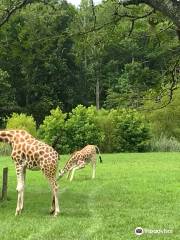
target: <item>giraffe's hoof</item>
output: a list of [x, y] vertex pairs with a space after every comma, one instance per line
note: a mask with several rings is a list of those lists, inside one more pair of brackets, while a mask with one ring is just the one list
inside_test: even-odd
[[57, 217], [58, 216], [60, 212], [56, 211], [54, 214], [54, 217]]
[[20, 215], [21, 214], [21, 210], [16, 210], [15, 215], [16, 216]]
[[49, 213], [52, 214], [54, 214], [55, 210], [56, 209], [50, 209]]

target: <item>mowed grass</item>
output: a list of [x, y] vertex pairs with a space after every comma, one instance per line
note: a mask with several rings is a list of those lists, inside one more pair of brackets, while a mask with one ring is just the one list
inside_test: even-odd
[[[180, 153], [143, 153], [141, 154], [103, 154], [103, 164], [97, 163], [97, 176], [95, 180], [91, 180], [91, 167], [89, 166], [82, 170], [76, 172], [74, 180], [70, 183], [64, 176], [59, 182], [59, 199], [61, 212], [60, 216], [54, 218], [48, 214], [51, 198], [50, 189], [48, 183], [40, 171], [37, 172], [27, 171], [25, 195], [25, 208], [23, 214], [17, 217], [14, 216], [17, 196], [16, 191], [16, 179], [14, 165], [9, 157], [4, 157], [0, 158], [0, 181], [2, 178], [2, 168], [8, 166], [9, 170], [8, 195], [9, 200], [5, 202], [0, 202], [0, 240], [14, 239], [53, 240], [65, 239], [66, 240], [75, 239], [81, 240], [85, 239], [92, 240], [117, 240], [121, 239], [125, 240], [138, 239], [180, 239]], [[174, 233], [164, 234], [145, 234], [141, 236], [135, 236], [134, 229], [139, 226], [150, 229], [162, 229], [172, 230]], [[69, 156], [62, 156], [59, 164], [61, 168]]]

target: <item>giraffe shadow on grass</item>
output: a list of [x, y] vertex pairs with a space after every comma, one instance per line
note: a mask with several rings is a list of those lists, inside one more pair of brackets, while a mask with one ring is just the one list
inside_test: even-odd
[[84, 217], [88, 218], [90, 215], [91, 214], [87, 211], [88, 207], [88, 198], [89, 198], [88, 194], [84, 193], [85, 194], [75, 192], [68, 190], [62, 194], [61, 198], [62, 210], [61, 212], [62, 216], [67, 217], [74, 217], [72, 218], [81, 217], [85, 218]]
[[[72, 189], [71, 190], [67, 190], [67, 192], [60, 192], [58, 197], [60, 201], [60, 217], [69, 217], [73, 218], [77, 217], [88, 218], [91, 214], [87, 211], [88, 207], [88, 194], [84, 194], [75, 192], [74, 193]], [[27, 217], [29, 216], [34, 217], [45, 217], [50, 216], [47, 206], [50, 200], [50, 196], [49, 192], [43, 192], [43, 190], [39, 191], [41, 192], [35, 191], [37, 192], [26, 191], [25, 193], [25, 197], [26, 203], [24, 207], [23, 214], [22, 216]], [[8, 201], [0, 202], [0, 211], [2, 215], [10, 214], [14, 217], [14, 207], [16, 204], [17, 197], [15, 193], [11, 191], [10, 196], [10, 200]]]

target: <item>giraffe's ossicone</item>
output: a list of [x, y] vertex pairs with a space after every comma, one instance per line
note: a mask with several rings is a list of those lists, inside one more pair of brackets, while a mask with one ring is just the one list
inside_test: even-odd
[[43, 173], [48, 180], [51, 186], [52, 190], [52, 196], [51, 213], [54, 213], [55, 217], [59, 213], [58, 194], [58, 188], [56, 180], [56, 174], [58, 166], [58, 153], [50, 146], [34, 138], [34, 137], [24, 130], [0, 130], [0, 141], [9, 143], [12, 147], [12, 152], [11, 156], [14, 161], [16, 170], [17, 178], [17, 187], [18, 197], [17, 202], [16, 215], [20, 214], [23, 208], [24, 204], [24, 195], [25, 177], [26, 169], [35, 170], [42, 170]]

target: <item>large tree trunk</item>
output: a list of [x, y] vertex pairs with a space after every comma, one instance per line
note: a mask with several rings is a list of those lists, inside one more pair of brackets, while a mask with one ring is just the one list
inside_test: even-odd
[[100, 95], [99, 84], [99, 79], [97, 79], [96, 84], [96, 109], [99, 110], [100, 108], [100, 104], [99, 99]]
[[176, 0], [121, 0], [119, 1], [125, 5], [136, 4], [144, 3], [152, 7], [156, 10], [160, 11], [164, 16], [166, 16], [171, 19], [174, 24], [176, 25], [178, 30], [180, 31], [180, 1]]

